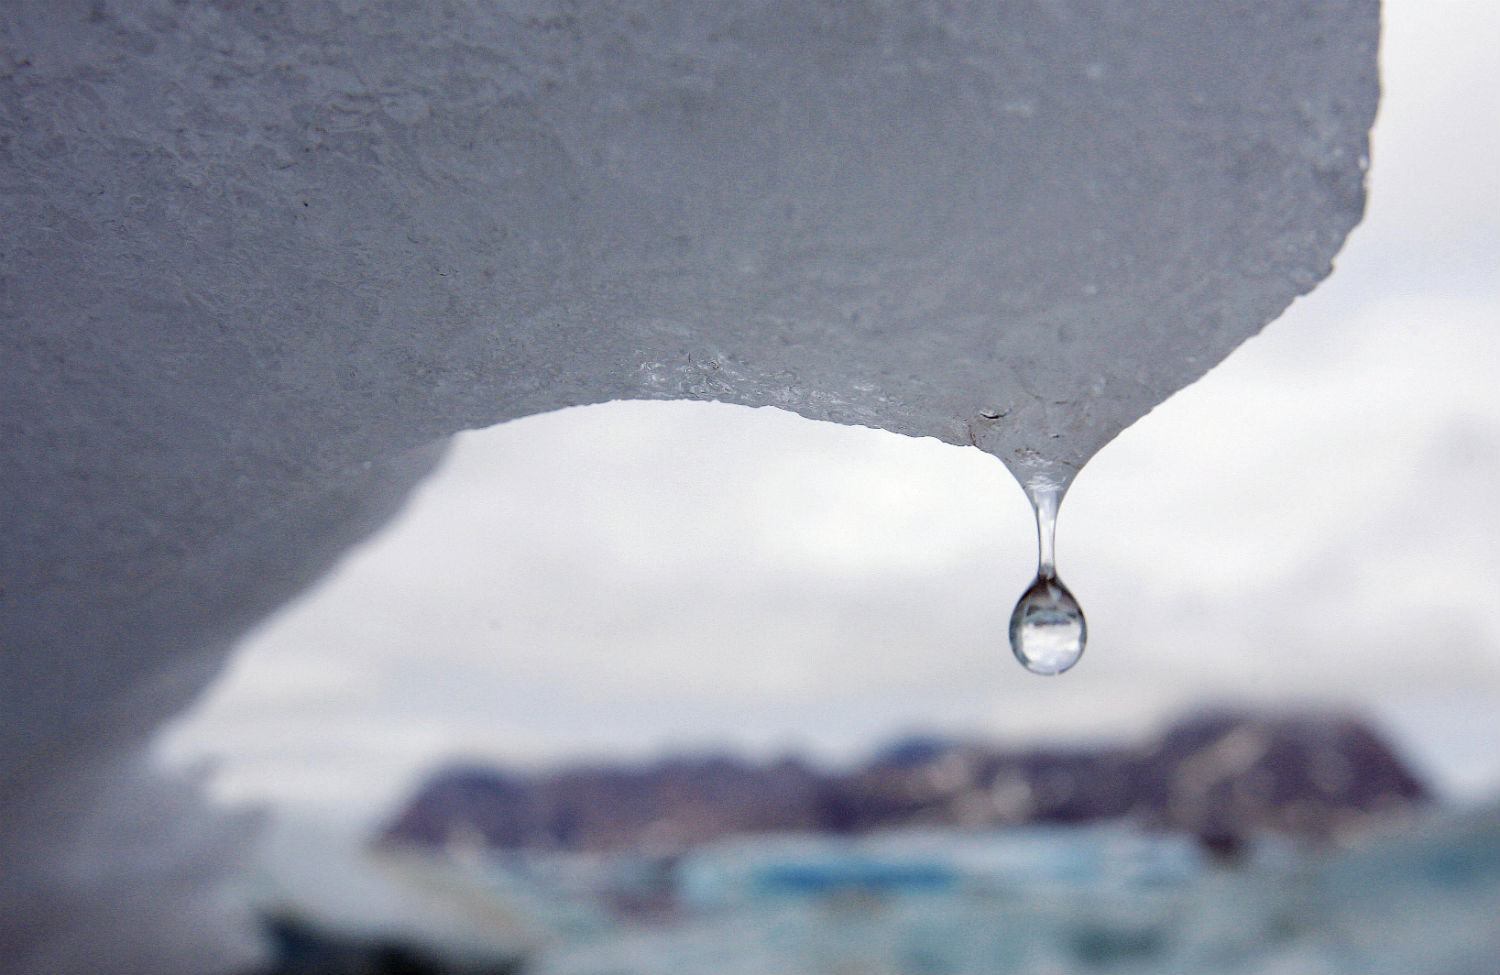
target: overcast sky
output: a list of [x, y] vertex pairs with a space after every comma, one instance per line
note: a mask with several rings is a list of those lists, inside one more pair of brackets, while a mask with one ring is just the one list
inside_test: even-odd
[[1023, 494], [999, 462], [977, 451], [803, 420], [778, 411], [698, 404], [609, 404], [535, 417], [459, 437], [448, 459], [399, 519], [306, 596], [252, 634], [212, 694], [163, 739], [171, 761], [212, 759], [214, 790], [227, 799], [335, 806], [356, 816], [379, 814], [434, 764], [458, 755], [514, 763], [727, 746], [763, 754], [795, 748], [837, 761], [913, 728], [978, 733], [1035, 741], [1146, 733], [1186, 707], [1212, 700], [1351, 703], [1376, 713], [1444, 786], [1470, 794], [1500, 788], [1500, 180], [1500, 79], [1497, 4], [1388, 4], [1369, 208], [1327, 282], [1197, 384], [1176, 395], [1105, 448], [1078, 477], [1060, 513], [1059, 570], [1088, 613], [1091, 643], [1079, 667], [1057, 679], [1025, 673], [1004, 644], [1008, 612], [1034, 571], [1034, 534]]

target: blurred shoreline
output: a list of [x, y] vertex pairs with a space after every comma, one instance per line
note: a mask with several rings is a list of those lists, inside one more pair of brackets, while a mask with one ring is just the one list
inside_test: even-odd
[[986, 830], [894, 829], [855, 838], [788, 834], [732, 838], [682, 854], [373, 850], [299, 824], [281, 823], [278, 851], [255, 893], [277, 950], [264, 972], [547, 972], [922, 971], [1263, 972], [1350, 973], [1381, 970], [1439, 973], [1492, 970], [1500, 959], [1500, 802], [1460, 809], [1441, 807], [1335, 846], [1259, 835], [1235, 859], [1220, 858], [1185, 835], [1150, 832], [1125, 822]]

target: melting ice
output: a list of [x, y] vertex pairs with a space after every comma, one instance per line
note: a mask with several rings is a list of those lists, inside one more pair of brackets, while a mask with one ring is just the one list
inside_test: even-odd
[[1010, 619], [1009, 638], [1013, 653], [1028, 670], [1041, 675], [1056, 675], [1068, 670], [1080, 659], [1086, 645], [1087, 627], [1083, 612], [1073, 595], [1057, 576], [1055, 562], [1055, 528], [1057, 511], [1062, 493], [1059, 488], [1046, 487], [1028, 491], [1036, 517], [1038, 538], [1038, 568], [1036, 578], [1018, 600]]

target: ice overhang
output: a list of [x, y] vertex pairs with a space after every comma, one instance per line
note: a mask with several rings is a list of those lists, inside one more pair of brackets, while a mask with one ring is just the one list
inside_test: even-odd
[[1065, 481], [1105, 442], [1168, 395], [1199, 376], [1320, 280], [1363, 209], [1368, 136], [1378, 98], [1376, 3], [1152, 4], [1121, 2], [922, 5], [744, 3], [363, 5], [16, 5], [0, 14], [0, 324], [3, 334], [0, 590], [0, 781], [13, 797], [108, 743], [135, 740], [204, 685], [237, 633], [313, 579], [346, 545], [385, 518], [449, 434], [533, 413], [618, 398], [721, 400], [975, 445], [1001, 458], [1020, 478]]

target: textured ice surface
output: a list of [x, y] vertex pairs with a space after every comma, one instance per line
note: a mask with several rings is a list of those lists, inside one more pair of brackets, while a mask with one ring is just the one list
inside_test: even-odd
[[[1100, 445], [1171, 392], [1194, 379], [1318, 281], [1362, 210], [1367, 137], [1377, 98], [1375, 2], [1144, 5], [1133, 0], [955, 5], [851, 3], [181, 4], [9, 3], [0, 8], [0, 664], [0, 791], [9, 817], [69, 829], [26, 806], [86, 756], [136, 740], [204, 685], [237, 633], [317, 575], [340, 550], [387, 515], [451, 432], [559, 407], [619, 398], [717, 399], [981, 446], [1023, 479], [1064, 483]], [[26, 857], [28, 836], [6, 828], [0, 857]], [[0, 938], [23, 961], [46, 933]], [[1, 908], [29, 902], [7, 879]]]

